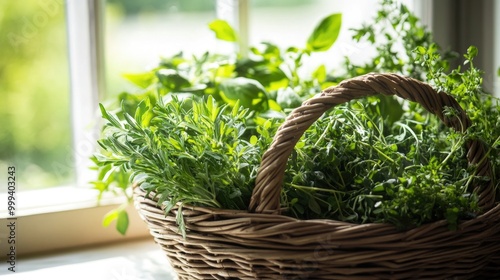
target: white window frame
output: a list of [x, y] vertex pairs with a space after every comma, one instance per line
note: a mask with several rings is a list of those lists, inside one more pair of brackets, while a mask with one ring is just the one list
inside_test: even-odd
[[[17, 220], [19, 225], [16, 237], [18, 257], [71, 248], [95, 245], [138, 238], [149, 238], [148, 230], [133, 207], [129, 206], [130, 228], [125, 237], [119, 235], [113, 227], [103, 228], [101, 222], [103, 215], [118, 206], [121, 200], [112, 199], [104, 201], [98, 206], [95, 200], [97, 191], [86, 188], [82, 188], [92, 177], [87, 168], [88, 159], [94, 148], [99, 132], [99, 124], [95, 122], [91, 128], [88, 121], [93, 117], [98, 118], [99, 112], [97, 105], [104, 88], [103, 41], [102, 33], [104, 0], [66, 0], [66, 6], [71, 86], [73, 140], [77, 182], [76, 186], [24, 192], [18, 194], [18, 200], [21, 207], [26, 202], [44, 200], [46, 207], [30, 208], [26, 207], [18, 211]], [[231, 22], [238, 30], [240, 38], [239, 49], [243, 55], [248, 51], [249, 0], [217, 0], [217, 16]], [[413, 0], [416, 11], [425, 22], [436, 30], [435, 17], [425, 15], [442, 13], [430, 1], [420, 0]], [[494, 26], [500, 26], [500, 3], [496, 2], [492, 5], [497, 16], [492, 19]], [[498, 29], [489, 50], [500, 50], [500, 33]], [[490, 69], [496, 78], [494, 85], [498, 95], [500, 90], [500, 82], [495, 69]], [[500, 52], [494, 51], [494, 65], [500, 65]], [[71, 193], [76, 200], [66, 202], [65, 193]], [[0, 241], [0, 251], [5, 252], [6, 241]], [[3, 225], [7, 223], [6, 214], [0, 219]], [[0, 196], [2, 203], [7, 199]], [[0, 238], [5, 239], [7, 235], [3, 234]]]
[[98, 119], [98, 103], [102, 98], [105, 86], [104, 66], [103, 59], [104, 55], [103, 16], [104, 1], [94, 0], [88, 0], [82, 1], [66, 0], [66, 15], [68, 46], [68, 55], [70, 75], [71, 101], [71, 117], [73, 140], [73, 146], [76, 177], [76, 185], [81, 186], [87, 184], [92, 175], [86, 167], [90, 165], [89, 158], [95, 150], [100, 128], [98, 121], [89, 121]]
[[[122, 236], [111, 226], [105, 229], [101, 222], [105, 214], [123, 202], [122, 198], [108, 198], [97, 204], [97, 191], [84, 186], [95, 176], [89, 171], [90, 162], [89, 158], [96, 148], [96, 141], [99, 134], [99, 123], [88, 123], [98, 119], [98, 103], [104, 87], [103, 48], [102, 25], [104, 1], [98, 0], [65, 0], [69, 58], [71, 113], [71, 119], [73, 142], [73, 153], [76, 176], [76, 185], [56, 187], [39, 190], [17, 192], [18, 209], [15, 216], [18, 226], [15, 233], [17, 257], [63, 250], [68, 248], [85, 247], [119, 241], [148, 237], [148, 230], [133, 207], [129, 205], [130, 225], [126, 236]], [[8, 245], [5, 241], [7, 237], [2, 230], [0, 251], [5, 253]], [[2, 224], [7, 224], [7, 214], [3, 206], [0, 211]], [[7, 200], [6, 195], [0, 197], [2, 203]]]

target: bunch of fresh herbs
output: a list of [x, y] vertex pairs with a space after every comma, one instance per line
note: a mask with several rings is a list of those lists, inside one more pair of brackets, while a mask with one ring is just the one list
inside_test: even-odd
[[[164, 106], [168, 108], [167, 103], [176, 103], [191, 99], [190, 104], [203, 103], [214, 100], [214, 106], [227, 106], [231, 108], [217, 109], [223, 112], [235, 110], [249, 110], [245, 117], [245, 125], [235, 129], [241, 131], [240, 139], [255, 146], [257, 140], [256, 131], [267, 138], [262, 140], [269, 144], [272, 139], [271, 123], [277, 128], [277, 122], [271, 120], [283, 120], [288, 112], [324, 88], [334, 84], [327, 80], [326, 67], [320, 64], [309, 76], [299, 76], [304, 62], [313, 52], [322, 52], [328, 50], [336, 40], [340, 31], [342, 15], [333, 13], [320, 21], [308, 38], [303, 47], [290, 47], [285, 50], [280, 49], [277, 45], [265, 42], [250, 48], [250, 54], [243, 56], [236, 53], [230, 54], [222, 54], [207, 52], [200, 56], [187, 56], [182, 53], [162, 59], [158, 66], [145, 73], [123, 75], [139, 88], [135, 93], [123, 92], [118, 97], [120, 106], [112, 112], [113, 103], [101, 107], [103, 117], [110, 123], [104, 126], [103, 139], [99, 141], [102, 151], [93, 158], [99, 177], [93, 183], [100, 193], [112, 192], [125, 195], [129, 203], [132, 199], [130, 178], [136, 178], [135, 166], [124, 163], [135, 157], [130, 152], [135, 149], [142, 151], [145, 143], [136, 141], [128, 142], [132, 135], [126, 136], [127, 132], [134, 133], [152, 130], [150, 119], [157, 119], [157, 113], [161, 111], [158, 106]], [[193, 197], [189, 199], [185, 196], [181, 197], [165, 196], [161, 201], [188, 202], [201, 205], [231, 208], [246, 209], [255, 178], [241, 177], [247, 181], [236, 193], [241, 193], [244, 204], [239, 203], [238, 208], [229, 201], [214, 199], [219, 195], [203, 192], [206, 196], [200, 200], [198, 190], [189, 190]], [[218, 39], [233, 42], [237, 39], [236, 33], [225, 21], [215, 20], [208, 25]], [[125, 204], [107, 214], [103, 223], [108, 226], [113, 220], [117, 220], [117, 230], [123, 234], [129, 225]], [[165, 179], [142, 173], [142, 186], [161, 186], [156, 192], [166, 194], [173, 191], [161, 189], [163, 185], [157, 184]], [[146, 126], [133, 132], [129, 129], [138, 128], [126, 122], [132, 120], [132, 115], [143, 120], [137, 123]], [[190, 140], [191, 145], [202, 145], [196, 149], [203, 151], [206, 147], [202, 142], [214, 135], [207, 135], [205, 139]], [[211, 178], [213, 185], [221, 186], [228, 184], [229, 177], [219, 176], [217, 181]], [[192, 127], [198, 126], [201, 131], [214, 129], [205, 123], [191, 122]], [[258, 158], [254, 152], [250, 168], [257, 168], [262, 151], [260, 149]], [[211, 168], [222, 168], [221, 160], [212, 164]], [[192, 168], [202, 175], [209, 170]], [[192, 181], [201, 184], [200, 175]], [[116, 131], [122, 123], [124, 125], [120, 133]], [[216, 154], [222, 150], [211, 150], [211, 154]], [[164, 134], [164, 138], [169, 139], [174, 136]], [[174, 164], [170, 173], [177, 172]], [[229, 183], [235, 186], [242, 180]], [[183, 104], [183, 109], [194, 109]], [[212, 141], [230, 141], [227, 138]], [[147, 104], [148, 110], [139, 109]], [[129, 142], [133, 147], [124, 148]], [[149, 164], [153, 165], [155, 160], [149, 160]], [[222, 161], [235, 159], [227, 157]], [[186, 116], [193, 112], [184, 112]], [[220, 192], [213, 188], [211, 192]], [[141, 138], [137, 135], [132, 139]]]
[[[335, 14], [322, 20], [312, 33], [303, 48], [292, 47], [282, 50], [270, 42], [252, 48], [248, 57], [207, 53], [199, 57], [188, 58], [181, 54], [162, 60], [158, 67], [146, 73], [125, 76], [140, 88], [139, 93], [123, 93], [120, 97], [122, 107], [114, 113], [101, 107], [103, 116], [107, 121], [100, 144], [103, 149], [94, 159], [100, 174], [94, 186], [102, 192], [117, 190], [128, 193], [132, 181], [146, 190], [159, 194], [159, 201], [169, 210], [175, 205], [185, 204], [233, 209], [247, 209], [261, 157], [286, 114], [322, 89], [344, 79], [371, 72], [396, 72], [422, 80], [453, 95], [466, 111], [474, 124], [464, 134], [448, 128], [419, 105], [384, 96], [370, 97], [335, 107], [309, 128], [297, 145], [287, 167], [282, 194], [284, 213], [301, 219], [326, 218], [358, 223], [387, 222], [404, 229], [445, 218], [453, 229], [460, 220], [474, 217], [479, 212], [477, 195], [470, 189], [471, 180], [495, 180], [495, 178], [477, 178], [475, 168], [467, 163], [464, 145], [469, 139], [480, 139], [487, 144], [494, 171], [500, 173], [500, 105], [493, 97], [482, 91], [481, 72], [472, 64], [478, 49], [471, 47], [464, 56], [463, 66], [449, 71], [450, 62], [458, 56], [449, 52], [442, 52], [416, 18], [404, 5], [385, 0], [374, 21], [354, 31], [353, 40], [366, 40], [376, 51], [376, 55], [366, 63], [357, 66], [347, 57], [343, 66], [327, 74], [325, 65], [320, 65], [309, 75], [301, 75], [303, 62], [311, 53], [328, 50], [336, 40], [340, 29], [341, 15]], [[233, 41], [238, 37], [227, 23], [217, 20], [209, 25], [219, 39]], [[126, 213], [122, 207], [106, 216], [105, 223], [118, 218], [117, 228], [124, 234], [128, 221]], [[182, 226], [182, 216], [177, 220]]]

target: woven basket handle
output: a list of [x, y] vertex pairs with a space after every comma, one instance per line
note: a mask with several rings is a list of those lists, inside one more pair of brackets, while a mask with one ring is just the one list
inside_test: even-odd
[[[292, 112], [278, 130], [271, 145], [263, 156], [256, 180], [249, 208], [250, 212], [276, 214], [280, 212], [280, 194], [287, 162], [296, 144], [303, 134], [324, 112], [333, 107], [351, 100], [378, 94], [393, 95], [421, 104], [425, 109], [439, 117], [444, 124], [460, 132], [464, 132], [470, 125], [471, 121], [455, 99], [444, 92], [437, 92], [430, 86], [418, 80], [394, 74], [368, 74], [341, 82], [339, 85], [327, 88], [318, 96], [306, 101]], [[475, 140], [467, 142], [467, 158], [470, 164], [478, 164], [477, 176], [489, 176], [493, 173], [489, 160], [485, 160], [486, 150], [482, 142]], [[491, 209], [495, 202], [495, 192], [493, 183], [491, 179], [489, 184], [485, 185], [474, 186], [474, 190], [479, 196], [479, 205], [483, 211]], [[459, 114], [452, 117], [443, 116], [444, 106], [455, 108]]]

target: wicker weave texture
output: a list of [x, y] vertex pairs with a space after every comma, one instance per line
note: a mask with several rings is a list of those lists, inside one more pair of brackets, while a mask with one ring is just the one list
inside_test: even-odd
[[[249, 211], [230, 210], [182, 206], [187, 232], [186, 239], [179, 233], [176, 221], [176, 207], [167, 216], [157, 204], [152, 193], [147, 196], [138, 186], [134, 191], [135, 205], [156, 241], [163, 249], [181, 279], [500, 279], [500, 205], [495, 202], [494, 182], [475, 186], [484, 213], [471, 220], [463, 221], [457, 231], [450, 231], [445, 221], [430, 223], [408, 231], [399, 231], [389, 224], [354, 224], [331, 220], [299, 220], [279, 214], [279, 195], [287, 160], [295, 144], [306, 129], [329, 108], [350, 100], [380, 93], [393, 94], [419, 103], [432, 113], [436, 114], [447, 125], [463, 132], [471, 123], [456, 101], [446, 93], [437, 93], [429, 86], [416, 80], [393, 74], [369, 74], [343, 82], [336, 87], [328, 88], [319, 96], [308, 101], [291, 113], [276, 135], [273, 143], [263, 157]], [[485, 155], [485, 147], [479, 142], [468, 143], [468, 159], [470, 163], [479, 164], [480, 175], [490, 176], [492, 171], [489, 161], [480, 161]], [[459, 113], [457, 117], [447, 118], [442, 113], [444, 106], [456, 108]]]
[[181, 279], [500, 279], [500, 261], [498, 257], [500, 250], [500, 205], [478, 217], [462, 223], [458, 231], [449, 231], [445, 222], [436, 222], [405, 232], [396, 231], [391, 225], [377, 224], [358, 225], [329, 220], [299, 220], [275, 214], [256, 214], [246, 212], [183, 206], [185, 221], [189, 231], [185, 240], [178, 231], [175, 208], [167, 217], [153, 200], [144, 198], [145, 193], [136, 188], [136, 205], [149, 227], [151, 234], [164, 251]]

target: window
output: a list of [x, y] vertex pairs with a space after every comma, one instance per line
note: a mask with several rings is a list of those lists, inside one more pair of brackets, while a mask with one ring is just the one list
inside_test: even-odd
[[[17, 218], [16, 249], [18, 256], [112, 241], [120, 237], [113, 228], [105, 229], [101, 226], [102, 216], [118, 203], [113, 199], [100, 206], [96, 205], [96, 192], [82, 186], [87, 185], [93, 175], [89, 173], [89, 156], [93, 152], [99, 127], [96, 123], [99, 87], [101, 86], [99, 57], [99, 22], [96, 17], [97, 5], [103, 1], [57, 0], [31, 0], [22, 2], [10, 0], [1, 2], [2, 36], [2, 51], [0, 65], [0, 84], [3, 99], [1, 109], [2, 123], [0, 152], [1, 156], [2, 182], [6, 182], [8, 166], [16, 166], [15, 210], [11, 215], [7, 210], [7, 183], [1, 185], [0, 197], [1, 201], [0, 217], [3, 224], [7, 224], [6, 217]], [[144, 225], [136, 215], [130, 218], [136, 221], [127, 238], [148, 236]], [[8, 243], [2, 240], [8, 236], [1, 235], [0, 251], [7, 252]]]
[[105, 22], [104, 35], [106, 74], [106, 96], [110, 99], [124, 90], [130, 89], [134, 90], [125, 80], [122, 76], [124, 74], [145, 71], [149, 67], [153, 67], [158, 63], [161, 56], [171, 56], [182, 51], [189, 53], [200, 54], [208, 49], [216, 49], [216, 43], [210, 30], [205, 26], [217, 17], [215, 1], [197, 0], [193, 1], [161, 0], [150, 0], [141, 2], [124, 0], [107, 0], [105, 6]]
[[420, 16], [433, 32], [434, 38], [442, 47], [464, 53], [471, 44], [479, 48], [479, 53], [475, 60], [476, 66], [484, 71], [483, 80], [484, 86], [486, 91], [500, 98], [500, 2], [491, 0], [472, 1], [455, 1], [451, 0], [437, 1], [432, 1], [414, 0], [417, 14]]
[[349, 30], [351, 28], [359, 28], [360, 24], [373, 17], [376, 10], [377, 3], [375, 2], [366, 4], [368, 1], [340, 1], [322, 0], [306, 1], [302, 0], [288, 1], [270, 1], [259, 0], [255, 1], [250, 1], [249, 22], [249, 37], [250, 45], [254, 45], [261, 42], [269, 41], [275, 43], [284, 48], [291, 46], [303, 47], [311, 31], [321, 19], [333, 13], [342, 13], [342, 30], [335, 44], [326, 52], [319, 55], [323, 59], [327, 56], [331, 61], [322, 61], [327, 65], [334, 66], [340, 63], [344, 55], [352, 55], [353, 53], [362, 54], [358, 45], [353, 44]]
[[[47, 1], [29, 0], [20, 2], [10, 0], [0, 2], [0, 28], [2, 36], [0, 40], [0, 88], [1, 96], [0, 117], [0, 170], [7, 170], [7, 166], [13, 165], [17, 168], [18, 184], [23, 190], [45, 188], [57, 185], [66, 185], [72, 183], [74, 176], [74, 167], [72, 154], [69, 100], [69, 84], [66, 28], [64, 7], [61, 1]], [[6, 192], [3, 187], [0, 192]]]
[[[341, 1], [321, 0], [278, 0], [274, 1], [254, 0], [149, 0], [145, 1], [125, 0], [29, 0], [21, 1], [9, 0], [0, 2], [1, 39], [0, 70], [0, 90], [2, 98], [0, 109], [0, 165], [0, 178], [4, 178], [8, 165], [15, 164], [18, 169], [18, 199], [20, 207], [17, 216], [23, 221], [18, 233], [20, 255], [113, 241], [122, 238], [111, 228], [104, 229], [101, 225], [101, 217], [117, 203], [113, 199], [98, 208], [95, 201], [96, 193], [85, 187], [94, 176], [89, 170], [88, 157], [92, 154], [99, 131], [99, 114], [96, 104], [132, 87], [119, 76], [124, 73], [140, 72], [155, 64], [160, 56], [169, 56], [182, 50], [188, 53], [199, 53], [206, 50], [223, 51], [230, 46], [216, 41], [206, 24], [218, 17], [227, 20], [240, 31], [240, 48], [244, 50], [249, 45], [268, 40], [283, 46], [303, 44], [317, 21], [330, 13], [343, 12], [343, 32], [332, 50], [332, 65], [342, 55], [362, 55], [362, 51], [351, 48], [347, 30], [374, 16], [376, 2], [372, 0]], [[491, 0], [475, 1], [473, 10], [470, 2], [406, 0], [435, 32], [444, 45], [456, 50], [456, 39], [472, 38], [460, 44], [477, 44], [488, 55], [480, 59], [485, 63], [487, 74], [485, 80], [500, 97], [500, 82], [497, 73], [500, 63], [500, 4]], [[143, 237], [148, 235], [144, 225], [135, 214], [127, 238]], [[2, 184], [0, 192], [1, 206], [5, 200], [5, 188]], [[2, 206], [0, 217], [4, 222], [7, 215]], [[469, 33], [459, 31], [468, 26], [473, 26]], [[455, 24], [465, 18], [472, 23]], [[6, 242], [0, 242], [0, 252], [5, 248]], [[471, 11], [469, 17], [462, 16], [463, 11]], [[472, 36], [476, 33], [484, 34], [479, 39]], [[57, 186], [68, 185], [62, 188], [47, 188]]]

